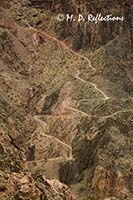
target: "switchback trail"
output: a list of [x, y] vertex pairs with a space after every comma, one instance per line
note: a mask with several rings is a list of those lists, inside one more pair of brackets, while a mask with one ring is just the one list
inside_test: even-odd
[[59, 44], [65, 49], [78, 57], [87, 61], [89, 65], [89, 68], [93, 70], [93, 71], [97, 71], [96, 70], [92, 65], [90, 60], [86, 57], [74, 51], [66, 45], [63, 41], [59, 40], [54, 36], [52, 36], [44, 31], [40, 30], [37, 29], [32, 27], [29, 25], [29, 27], [23, 29], [29, 30], [30, 29], [34, 31], [35, 33], [39, 33], [42, 34], [49, 39], [51, 39], [53, 41], [57, 42]]
[[70, 106], [66, 106], [66, 108], [71, 110], [75, 112], [77, 112], [85, 116], [99, 118], [105, 119], [110, 118], [118, 114], [123, 113], [129, 112], [133, 112], [133, 109], [129, 109], [121, 110], [115, 112], [109, 115], [104, 116], [100, 116], [88, 114], [87, 113], [80, 110], [72, 107]]
[[[62, 159], [64, 158], [60, 156], [60, 157], [51, 158], [45, 159], [33, 160], [29, 161], [31, 160], [27, 161], [25, 162], [27, 163], [32, 163], [41, 162], [45, 162], [45, 163], [49, 161], [60, 160], [58, 159]], [[69, 157], [69, 159], [70, 159], [70, 158]]]
[[123, 110], [117, 111], [110, 115], [104, 116], [102, 116], [103, 119], [110, 118], [118, 114], [129, 112], [133, 112], [133, 109], [127, 109]]
[[34, 116], [35, 121], [38, 122], [43, 132], [43, 135], [47, 137], [48, 138], [53, 139], [65, 147], [66, 147], [70, 150], [69, 159], [72, 159], [72, 147], [69, 145], [60, 140], [55, 137], [54, 136], [45, 134], [45, 131], [44, 126], [45, 128], [47, 124], [45, 123], [47, 122], [45, 122], [38, 118], [40, 117], [36, 116], [38, 115]]
[[77, 73], [75, 77], [76, 78], [85, 83], [88, 84], [92, 85], [95, 89], [96, 90], [104, 96], [104, 100], [107, 101], [105, 100], [111, 99], [100, 89], [99, 89], [95, 83], [87, 81], [83, 79], [79, 76], [80, 74], [80, 73], [78, 70]]
[[[93, 70], [93, 71], [97, 71], [96, 70], [92, 65], [90, 59], [89, 59], [86, 57], [74, 51], [70, 48], [62, 41], [58, 40], [55, 36], [52, 36], [44, 31], [40, 30], [37, 29], [32, 27], [31, 28], [30, 24], [28, 28], [24, 28], [29, 30], [30, 29], [37, 33], [43, 34], [45, 36], [49, 39], [50, 39], [58, 43], [59, 44], [65, 49], [78, 57], [83, 59], [87, 61], [89, 65], [89, 68]], [[92, 85], [95, 89], [96, 90], [101, 93], [104, 97], [105, 100], [107, 100], [110, 98], [100, 89], [99, 89], [95, 83], [86, 81], [79, 77], [80, 72], [78, 70], [77, 73], [75, 77], [75, 78], [79, 79], [79, 80]]]
[[[27, 22], [28, 27], [24, 28], [24, 29], [28, 30], [32, 29], [31, 30], [35, 32], [33, 33], [38, 33], [42, 34], [49, 39], [51, 39], [51, 40], [56, 42], [60, 45], [65, 49], [78, 57], [87, 61], [89, 65], [89, 68], [93, 70], [93, 71], [97, 71], [96, 70], [92, 65], [90, 59], [89, 59], [86, 57], [74, 51], [62, 41], [57, 39], [55, 36], [52, 36], [46, 32], [42, 30], [38, 30], [38, 29], [31, 27]], [[79, 79], [81, 81], [92, 85], [95, 89], [96, 90], [101, 93], [104, 97], [104, 100], [108, 100], [110, 98], [100, 89], [99, 89], [95, 83], [86, 81], [79, 77], [80, 71], [77, 71], [77, 75], [76, 73], [75, 78]]]
[[[100, 116], [102, 117], [98, 116], [90, 115], [75, 108], [69, 107], [67, 107], [67, 108], [72, 110], [76, 112], [78, 112], [86, 116], [93, 116], [97, 118], [101, 118], [105, 119], [110, 118], [116, 115], [121, 113], [132, 112], [133, 110], [133, 109], [128, 109], [117, 111], [112, 114], [105, 116]], [[64, 145], [65, 146], [67, 146], [70, 150], [70, 156], [65, 160], [72, 160], [73, 158], [72, 154], [72, 150], [71, 146], [70, 146], [63, 142], [53, 136], [49, 136], [45, 134], [46, 137], [53, 138], [57, 141]], [[28, 164], [29, 163], [43, 162], [46, 161], [44, 162], [48, 161], [53, 160], [53, 161], [64, 157], [57, 157], [55, 158], [49, 158], [48, 160], [44, 159], [35, 160], [31, 161], [28, 161], [24, 162]], [[42, 127], [43, 131], [44, 129], [43, 124], [42, 124], [43, 122], [46, 126], [46, 123], [39, 119], [38, 116], [35, 116], [34, 119], [39, 122]]]
[[[90, 60], [86, 57], [74, 51], [69, 47], [62, 41], [58, 40], [55, 36], [53, 36], [42, 30], [39, 30], [28, 25], [29, 26], [23, 29], [34, 31], [32, 32], [37, 33], [38, 33], [42, 34], [49, 39], [56, 42], [69, 52], [75, 55], [79, 58], [83, 59], [88, 62], [88, 64], [89, 68], [96, 72], [96, 70], [92, 65]], [[100, 116], [90, 115], [82, 111], [77, 109], [70, 106], [66, 107], [68, 106], [65, 107], [81, 114], [88, 116], [92, 116], [97, 118], [101, 118], [105, 119], [113, 117], [118, 114], [122, 113], [131, 112], [133, 111], [133, 109], [130, 109], [117, 111], [109, 115], [105, 116]], [[97, 92], [98, 92], [103, 95], [105, 101], [111, 99], [100, 89], [99, 89], [95, 83], [88, 81], [87, 81], [83, 79], [79, 76], [81, 72], [76, 70], [77, 72], [75, 76], [75, 78], [76, 78], [81, 81], [87, 84], [89, 84], [93, 86]], [[46, 137], [53, 138], [57, 141], [65, 146], [67, 146], [70, 150], [70, 158], [72, 158], [72, 150], [71, 146], [61, 141], [53, 136], [47, 135], [45, 133]], [[35, 116], [35, 120], [39, 122], [39, 123], [42, 127], [43, 133], [44, 131], [44, 123], [46, 127], [46, 124], [44, 121], [42, 126], [42, 120], [41, 120]]]

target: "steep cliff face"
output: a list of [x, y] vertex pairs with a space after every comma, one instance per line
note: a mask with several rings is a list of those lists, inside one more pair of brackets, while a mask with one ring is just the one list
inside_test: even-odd
[[60, 22], [55, 28], [55, 30], [59, 35], [62, 39], [63, 38], [71, 37], [71, 40], [73, 48], [79, 50], [77, 49], [84, 48], [97, 48], [105, 44], [119, 35], [126, 33], [129, 37], [131, 43], [132, 39], [132, 21], [131, 16], [132, 14], [131, 1], [127, 0], [128, 1], [121, 1], [117, 0], [112, 2], [113, 1], [58, 1], [48, 1], [50, 2], [31, 0], [31, 4], [32, 6], [39, 5], [39, 7], [54, 13], [59, 14], [59, 13], [64, 14], [71, 14], [78, 15], [79, 13], [86, 17], [89, 13], [95, 16], [101, 13], [102, 16], [111, 15], [113, 16], [124, 17], [124, 21], [115, 23], [117, 22], [111, 21], [110, 22], [104, 21], [99, 23], [83, 22], [77, 22], [73, 21], [69, 23]]
[[55, 11], [60, 12], [58, 11], [63, 12], [63, 11], [65, 12], [69, 10], [69, 11], [73, 9], [73, 6], [76, 6], [72, 3], [74, 2], [70, 0], [71, 1], [61, 0], [63, 1], [57, 0], [58, 1], [53, 0], [52, 2], [52, 0], [48, 1], [40, 0], [30, 0], [30, 1], [29, 5], [34, 6], [40, 8], [42, 8], [46, 10], [48, 9], [53, 12], [57, 12]]

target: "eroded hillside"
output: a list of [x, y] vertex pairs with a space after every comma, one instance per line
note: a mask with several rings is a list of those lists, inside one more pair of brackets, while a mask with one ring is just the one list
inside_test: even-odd
[[[0, 136], [0, 199], [17, 199], [72, 200], [128, 200], [132, 199], [132, 100], [132, 56], [131, 51], [132, 45], [131, 10], [130, 1], [117, 1], [113, 2], [101, 1], [97, 5], [95, 1], [57, 1], [15, 0], [11, 1], [7, 0], [0, 2]], [[86, 25], [82, 23], [78, 24], [74, 22], [70, 24], [57, 21], [57, 14], [70, 12], [97, 12], [99, 9], [104, 11], [104, 15], [107, 11], [116, 14], [124, 14], [125, 20], [123, 23], [106, 23], [90, 24]], [[108, 5], [106, 11], [103, 10]]]

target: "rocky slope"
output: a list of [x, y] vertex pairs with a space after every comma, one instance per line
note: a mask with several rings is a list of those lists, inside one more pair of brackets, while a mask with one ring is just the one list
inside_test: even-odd
[[[0, 1], [0, 106], [0, 199], [26, 199], [65, 200], [109, 200], [113, 199], [122, 200], [129, 200], [133, 198], [132, 177], [132, 78], [132, 38], [131, 3], [130, 1], [90, 1], [54, 1], [18, 0], [9, 1]], [[124, 15], [125, 21], [121, 22], [90, 24], [72, 22], [72, 23], [59, 22], [57, 19], [57, 14], [71, 12], [78, 14], [78, 12], [84, 13], [91, 12], [95, 14], [100, 11], [104, 14], [109, 13], [117, 15]]]

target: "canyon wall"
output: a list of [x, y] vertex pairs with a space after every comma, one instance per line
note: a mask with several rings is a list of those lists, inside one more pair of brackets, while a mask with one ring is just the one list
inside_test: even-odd
[[30, 5], [33, 6], [38, 7], [44, 10], [48, 10], [52, 13], [53, 12], [57, 14], [61, 13], [62, 14], [74, 14], [78, 15], [79, 13], [85, 16], [88, 14], [93, 14], [95, 17], [97, 13], [102, 14], [102, 16], [111, 15], [113, 16], [124, 17], [124, 21], [115, 22], [113, 21], [109, 21], [111, 22], [104, 21], [99, 23], [89, 22], [70, 22], [68, 23], [60, 22], [59, 30], [57, 27], [55, 28], [57, 33], [59, 33], [60, 38], [66, 38], [72, 36], [71, 41], [72, 41], [72, 45], [74, 49], [87, 48], [97, 48], [118, 36], [124, 34], [128, 34], [128, 36], [130, 43], [131, 47], [133, 23], [131, 18], [132, 12], [131, 0], [123, 1], [116, 0], [114, 1], [110, 1], [112, 0], [106, 1], [102, 0], [96, 1], [98, 0], [90, 1], [92, 0], [86, 1], [87, 0], [81, 1], [72, 0], [66, 1], [43, 1], [30, 0]]

